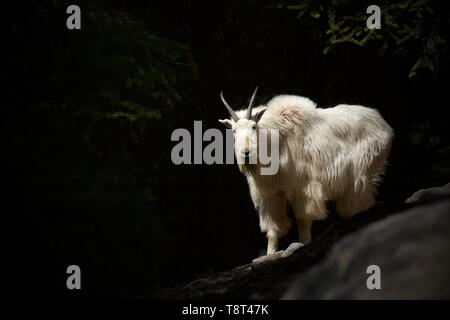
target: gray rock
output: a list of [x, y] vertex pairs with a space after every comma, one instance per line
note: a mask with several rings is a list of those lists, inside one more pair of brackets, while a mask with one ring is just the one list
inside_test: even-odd
[[198, 290], [208, 286], [209, 284], [209, 280], [207, 279], [201, 278], [203, 279], [198, 279], [191, 282], [186, 285], [181, 289], [182, 291], [191, 290]]
[[289, 247], [280, 255], [284, 258], [290, 256], [296, 251], [305, 245], [299, 242], [294, 242], [289, 245]]
[[[339, 241], [327, 256], [325, 260], [295, 277], [294, 281], [290, 283], [281, 298], [286, 299], [450, 299], [450, 201], [446, 200], [426, 206], [416, 207], [373, 223], [354, 233], [350, 234]], [[366, 283], [369, 276], [366, 271], [369, 265], [378, 265], [381, 270], [381, 289], [368, 290]], [[425, 193], [411, 197], [419, 200]]]
[[[365, 299], [408, 299], [431, 298], [450, 298], [450, 234], [450, 183], [443, 187], [420, 190], [413, 195], [405, 202], [384, 201], [378, 203], [371, 209], [352, 218], [332, 225], [329, 229], [313, 239], [309, 245], [300, 248], [299, 244], [293, 244], [284, 251], [280, 251], [272, 255], [259, 257], [252, 263], [210, 275], [206, 278], [163, 289], [155, 295], [160, 299], [276, 299]], [[371, 265], [378, 265], [381, 269], [381, 290], [367, 290], [366, 282], [369, 276], [366, 268]]]
[[437, 200], [440, 200], [444, 198], [450, 197], [450, 183], [449, 183], [444, 186], [425, 189], [420, 190], [416, 192], [405, 201], [406, 203], [411, 204], [419, 205], [425, 203]]

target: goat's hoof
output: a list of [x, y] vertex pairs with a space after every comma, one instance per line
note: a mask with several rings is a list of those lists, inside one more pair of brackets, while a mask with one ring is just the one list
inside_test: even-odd
[[287, 257], [291, 255], [296, 251], [302, 247], [304, 246], [304, 244], [299, 242], [293, 242], [295, 243], [291, 243], [287, 249], [285, 250], [284, 251], [281, 255], [283, 258]]
[[258, 257], [252, 260], [252, 263], [259, 263], [261, 262], [274, 260], [278, 258], [283, 255], [283, 250], [281, 250], [276, 252], [270, 253], [266, 255]]

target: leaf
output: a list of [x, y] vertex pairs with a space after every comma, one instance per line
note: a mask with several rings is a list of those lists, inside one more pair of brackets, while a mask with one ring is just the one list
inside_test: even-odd
[[419, 58], [410, 70], [409, 75], [408, 77], [410, 78], [414, 77], [417, 73], [417, 71], [421, 65], [422, 63], [422, 58]]
[[313, 11], [310, 13], [311, 17], [312, 17], [316, 19], [320, 18], [320, 13], [316, 11]]

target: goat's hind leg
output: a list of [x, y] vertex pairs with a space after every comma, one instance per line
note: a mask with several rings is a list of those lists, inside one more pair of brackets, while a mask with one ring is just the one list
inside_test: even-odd
[[303, 244], [307, 244], [307, 243], [311, 242], [312, 237], [311, 234], [312, 220], [301, 218], [296, 218], [296, 220], [298, 228], [298, 232], [299, 242]]

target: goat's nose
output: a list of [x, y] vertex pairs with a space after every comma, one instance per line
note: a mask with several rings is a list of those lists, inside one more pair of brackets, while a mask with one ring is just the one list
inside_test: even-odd
[[249, 157], [249, 153], [250, 154], [249, 150], [245, 150], [244, 152], [244, 156], [247, 157]]

